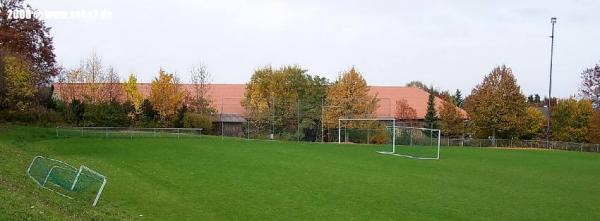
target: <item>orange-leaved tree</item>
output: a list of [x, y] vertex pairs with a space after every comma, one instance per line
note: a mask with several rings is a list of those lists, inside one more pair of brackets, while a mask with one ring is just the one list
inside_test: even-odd
[[446, 96], [440, 108], [439, 112], [440, 128], [442, 131], [443, 135], [453, 138], [462, 136], [464, 132], [464, 118], [465, 118], [459, 108], [455, 105], [453, 101], [450, 97]]
[[416, 126], [417, 118], [417, 113], [415, 109], [409, 105], [407, 100], [405, 99], [401, 99], [396, 101], [396, 105], [395, 116], [396, 120], [407, 123], [408, 126]]
[[329, 88], [327, 94], [325, 111], [324, 122], [327, 127], [337, 127], [338, 121], [341, 118], [369, 118], [373, 117], [378, 104], [378, 100], [376, 95], [369, 95], [369, 88], [366, 81], [358, 71], [354, 67], [342, 73], [338, 78]]

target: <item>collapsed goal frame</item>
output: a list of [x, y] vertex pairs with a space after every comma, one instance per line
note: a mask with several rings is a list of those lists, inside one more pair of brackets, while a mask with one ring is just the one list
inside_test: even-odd
[[[80, 190], [76, 189], [81, 182], [81, 178], [84, 177], [90, 178], [89, 172], [98, 178], [92, 177], [91, 178], [99, 182], [99, 188], [95, 194], [92, 206], [95, 207], [98, 202], [101, 195], [107, 182], [107, 177], [99, 173], [84, 165], [81, 165], [78, 169], [60, 160], [42, 156], [35, 156], [28, 167], [26, 172], [29, 177], [34, 180], [36, 184], [42, 188], [50, 191], [69, 199], [73, 199], [72, 196], [67, 195], [67, 192], [76, 192]], [[64, 185], [59, 185], [60, 183], [53, 183], [53, 186], [59, 187], [64, 191], [62, 192], [48, 187], [48, 184], [54, 182], [50, 180], [51, 175], [58, 170], [62, 170], [74, 175], [74, 180], [67, 179], [60, 182]], [[55, 163], [57, 165], [49, 165], [45, 168], [37, 169], [35, 174], [32, 170], [34, 166], [40, 164], [44, 165], [42, 161]]]

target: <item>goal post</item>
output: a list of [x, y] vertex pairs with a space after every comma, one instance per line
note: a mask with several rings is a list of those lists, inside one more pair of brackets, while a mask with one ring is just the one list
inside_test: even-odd
[[[357, 122], [364, 121], [374, 123], [376, 124], [373, 124], [368, 125], [366, 129], [368, 130], [374, 125], [377, 127], [377, 123], [381, 124], [383, 122], [389, 122], [393, 123], [390, 125], [395, 125], [396, 121], [395, 118], [342, 118], [338, 119], [338, 143], [342, 143], [342, 124], [344, 122]], [[392, 128], [391, 139], [392, 147], [396, 145], [394, 145], [395, 139], [392, 137], [396, 134], [392, 131], [395, 130], [395, 127], [391, 127]], [[391, 126], [386, 125], [384, 129], [385, 130]], [[367, 143], [369, 143], [369, 139], [367, 139]], [[347, 140], [345, 136], [345, 140], [347, 143]], [[343, 127], [346, 128], [348, 127]]]
[[441, 130], [437, 129], [424, 128], [412, 127], [394, 126], [394, 144], [391, 151], [379, 151], [379, 153], [416, 159], [433, 160], [440, 160], [441, 133]]

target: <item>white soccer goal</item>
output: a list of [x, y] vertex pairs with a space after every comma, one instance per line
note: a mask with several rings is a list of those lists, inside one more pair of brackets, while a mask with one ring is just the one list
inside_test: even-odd
[[[338, 143], [350, 143], [379, 144], [383, 150], [377, 152], [383, 154], [405, 157], [416, 159], [440, 159], [440, 153], [441, 131], [437, 129], [397, 126], [395, 118], [340, 118], [338, 121]], [[377, 142], [372, 142], [374, 136]]]
[[70, 199], [73, 199], [73, 196], [84, 197], [87, 195], [93, 195], [94, 199], [92, 205], [95, 207], [102, 193], [107, 181], [105, 176], [83, 165], [78, 169], [62, 161], [40, 156], [35, 156], [27, 170], [27, 174], [31, 178], [41, 187], [48, 190]]
[[436, 160], [440, 159], [441, 130], [437, 129], [422, 128], [412, 127], [394, 126], [392, 130], [394, 142], [390, 151], [379, 151], [379, 153], [405, 157], [416, 159], [429, 159]]

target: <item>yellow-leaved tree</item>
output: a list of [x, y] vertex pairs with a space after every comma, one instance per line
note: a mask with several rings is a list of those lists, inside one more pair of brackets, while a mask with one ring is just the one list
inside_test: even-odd
[[369, 88], [366, 81], [358, 71], [354, 67], [342, 73], [334, 83], [329, 87], [325, 104], [324, 121], [325, 126], [331, 128], [337, 127], [338, 121], [341, 118], [373, 118], [376, 110], [378, 101], [377, 96], [369, 95]]
[[125, 83], [123, 87], [126, 94], [126, 99], [132, 103], [135, 109], [136, 113], [141, 113], [141, 107], [143, 98], [141, 93], [139, 91], [137, 85], [137, 78], [134, 74], [130, 74], [127, 81]]
[[542, 111], [535, 107], [527, 107], [526, 113], [526, 117], [524, 120], [524, 129], [523, 134], [520, 138], [527, 139], [531, 139], [542, 138], [545, 132], [547, 119], [546, 118]]
[[587, 99], [578, 100], [573, 97], [566, 99], [559, 99], [556, 105], [552, 107], [551, 124], [551, 135], [554, 140], [572, 142], [588, 142], [590, 126], [591, 124], [594, 111], [591, 100]]
[[8, 56], [3, 58], [3, 66], [3, 70], [0, 70], [5, 76], [1, 76], [3, 81], [2, 87], [0, 90], [5, 90], [2, 97], [0, 97], [0, 107], [8, 107], [13, 109], [22, 111], [30, 107], [37, 92], [37, 88], [33, 84], [33, 78], [28, 63], [23, 60], [13, 56]]
[[163, 126], [169, 123], [177, 113], [177, 109], [181, 106], [183, 102], [184, 94], [181, 90], [178, 83], [179, 83], [175, 75], [166, 72], [160, 68], [159, 75], [155, 77], [151, 83], [151, 88], [150, 101], [157, 112], [160, 118], [160, 122]]

